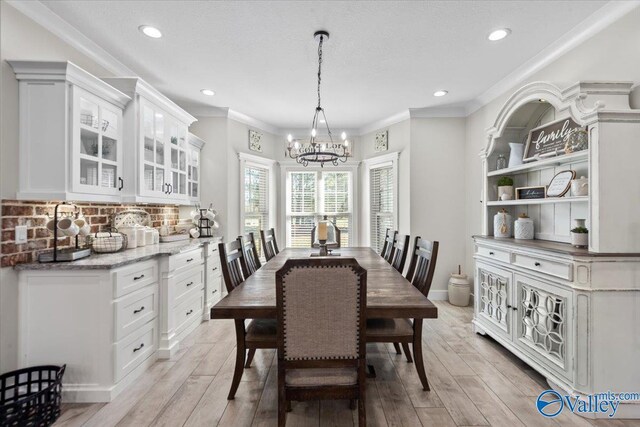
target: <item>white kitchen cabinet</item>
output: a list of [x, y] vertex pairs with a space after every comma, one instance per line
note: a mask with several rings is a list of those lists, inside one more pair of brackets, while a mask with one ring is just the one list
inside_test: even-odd
[[191, 199], [188, 192], [188, 165], [189, 145], [187, 140], [188, 128], [196, 119], [140, 78], [105, 78], [104, 81], [117, 88], [132, 98], [132, 102], [127, 107], [124, 112], [125, 164], [125, 182], [130, 181], [136, 183], [124, 193], [125, 201], [137, 203], [154, 203], [191, 204]]
[[[629, 99], [632, 82], [596, 82], [590, 81], [559, 87], [547, 82], [533, 82], [521, 88], [508, 98], [488, 133], [487, 145], [481, 153], [484, 178], [482, 219], [483, 235], [475, 236], [474, 330], [489, 335], [544, 376], [551, 387], [565, 394], [585, 396], [596, 393], [638, 389], [640, 348], [634, 338], [640, 336], [637, 314], [640, 301], [640, 240], [635, 237], [640, 198], [629, 196], [640, 192], [640, 170], [636, 166], [640, 151], [640, 110], [630, 108]], [[526, 140], [529, 131], [546, 123], [568, 118], [585, 128], [589, 146], [584, 150], [531, 161], [511, 168], [497, 169], [497, 157], [509, 155], [509, 142]], [[589, 178], [588, 196], [569, 195], [525, 200], [498, 200], [497, 181], [503, 176], [512, 177], [515, 187], [546, 186], [556, 174], [566, 169]], [[514, 220], [523, 211], [534, 220], [535, 241], [493, 237], [493, 217], [501, 209], [507, 210]], [[573, 219], [586, 219], [589, 236], [589, 249], [574, 248], [569, 243]], [[616, 418], [640, 418], [640, 401], [621, 401]], [[591, 414], [596, 418], [605, 414]]]
[[203, 314], [204, 320], [210, 320], [210, 308], [216, 303], [227, 293], [223, 283], [220, 262], [218, 244], [222, 242], [222, 238], [220, 237], [208, 242], [205, 246], [205, 252], [206, 256], [205, 261], [205, 279], [206, 283], [205, 294], [205, 310]]
[[202, 149], [205, 143], [202, 139], [191, 133], [188, 133], [188, 164], [187, 169], [188, 173], [187, 180], [188, 183], [187, 192], [192, 204], [200, 204], [201, 186], [200, 178], [201, 174], [201, 163], [200, 161]]
[[77, 200], [112, 202], [120, 202], [122, 192], [128, 190], [123, 179], [124, 175], [123, 110], [132, 98], [70, 62], [9, 61], [19, 82], [19, 134], [20, 142], [18, 199]]

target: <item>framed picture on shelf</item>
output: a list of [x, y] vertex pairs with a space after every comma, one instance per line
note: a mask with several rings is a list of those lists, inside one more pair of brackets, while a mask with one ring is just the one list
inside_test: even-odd
[[571, 185], [571, 181], [575, 178], [577, 172], [570, 170], [566, 170], [558, 173], [554, 176], [548, 186], [546, 194], [547, 197], [561, 197], [565, 195], [568, 191]]
[[584, 128], [569, 117], [549, 123], [531, 130], [528, 136], [524, 152], [523, 161], [526, 162], [536, 160], [540, 158], [552, 157], [566, 154], [565, 147], [566, 143], [565, 138], [569, 137], [572, 133], [582, 130]]
[[545, 199], [546, 195], [547, 186], [531, 186], [529, 187], [520, 187], [515, 189], [516, 197], [517, 200]]

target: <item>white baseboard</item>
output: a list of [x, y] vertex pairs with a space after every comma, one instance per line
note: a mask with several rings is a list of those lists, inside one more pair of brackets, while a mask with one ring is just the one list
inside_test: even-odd
[[429, 300], [437, 300], [439, 301], [444, 300], [448, 300], [448, 291], [446, 290], [430, 290], [428, 296]]

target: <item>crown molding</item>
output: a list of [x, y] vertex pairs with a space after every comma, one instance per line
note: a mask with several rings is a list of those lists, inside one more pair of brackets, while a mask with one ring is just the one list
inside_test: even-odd
[[362, 127], [358, 131], [358, 135], [360, 136], [392, 125], [410, 119], [410, 112], [408, 109], [402, 111], [387, 118], [370, 123]]
[[208, 106], [198, 105], [191, 105], [177, 104], [194, 116], [198, 118], [203, 117], [201, 118], [208, 117], [227, 118], [229, 115], [229, 108], [225, 107]]
[[640, 1], [634, 0], [632, 1], [610, 1], [592, 14], [535, 56], [485, 91], [480, 95], [467, 103], [467, 115], [469, 115], [519, 84], [524, 80], [530, 77], [535, 73], [606, 28], [633, 10], [640, 6]]
[[239, 112], [228, 108], [228, 118], [247, 125], [258, 129], [267, 132], [274, 134], [280, 134], [280, 129], [274, 126]]
[[465, 117], [468, 115], [466, 111], [466, 104], [453, 104], [451, 105], [447, 105], [435, 107], [415, 108], [410, 108], [409, 113], [411, 118], [442, 118], [461, 117]]
[[134, 72], [101, 47], [63, 19], [52, 11], [39, 1], [4, 0], [10, 5], [79, 51], [84, 55], [88, 57], [110, 72], [116, 75], [137, 75]]

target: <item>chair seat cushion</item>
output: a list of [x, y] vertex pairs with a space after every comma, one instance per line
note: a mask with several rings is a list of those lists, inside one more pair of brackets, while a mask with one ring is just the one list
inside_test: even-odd
[[273, 343], [274, 349], [276, 344], [277, 334], [277, 327], [278, 323], [276, 319], [252, 319], [246, 328], [246, 332], [245, 341], [248, 343]]
[[367, 336], [413, 336], [413, 325], [410, 319], [392, 319], [374, 318], [372, 319], [367, 319], [366, 332]]
[[312, 368], [308, 369], [290, 369], [286, 371], [286, 375], [285, 382], [287, 386], [299, 387], [312, 386], [352, 385], [357, 384], [357, 370], [354, 368], [335, 368], [319, 369]]

